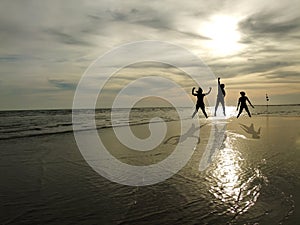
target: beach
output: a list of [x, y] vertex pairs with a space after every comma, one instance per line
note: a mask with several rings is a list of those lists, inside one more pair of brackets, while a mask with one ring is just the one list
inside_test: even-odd
[[[190, 135], [199, 135], [192, 157], [180, 171], [165, 181], [147, 186], [128, 186], [112, 182], [97, 173], [87, 164], [77, 146], [72, 132], [6, 139], [0, 141], [1, 190], [1, 224], [296, 224], [300, 220], [299, 213], [300, 197], [299, 193], [300, 183], [300, 142], [299, 129], [300, 121], [298, 116], [281, 116], [255, 115], [251, 118], [244, 116], [238, 119], [232, 117], [225, 119], [199, 119], [199, 130], [196, 126]], [[120, 144], [114, 135], [113, 128], [98, 129], [99, 136], [114, 157], [125, 163], [133, 165], [148, 165], [157, 163], [170, 155], [178, 143], [180, 134], [180, 121], [167, 121], [168, 131], [162, 143], [154, 150], [143, 152], [133, 151]], [[149, 134], [148, 123], [131, 125], [131, 130], [140, 138], [146, 138]], [[208, 147], [212, 134], [221, 135], [221, 145], [219, 149]], [[80, 131], [88, 136], [90, 131]], [[220, 125], [225, 132], [219, 132]], [[214, 129], [219, 131], [211, 133]]]
[[300, 105], [299, 99], [300, 70], [300, 0], [274, 1], [198, 1], [89, 1], [7, 1], [0, 2], [0, 44], [0, 225], [298, 225], [300, 220]]

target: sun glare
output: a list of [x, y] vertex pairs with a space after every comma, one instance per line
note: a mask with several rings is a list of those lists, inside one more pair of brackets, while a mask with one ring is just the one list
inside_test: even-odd
[[240, 34], [237, 29], [238, 19], [234, 17], [226, 16], [215, 16], [210, 19], [210, 21], [206, 23], [201, 27], [200, 32], [211, 39], [206, 42], [204, 46], [213, 51], [211, 53], [218, 55], [228, 55], [233, 54], [241, 50], [242, 45], [238, 42], [240, 39]]

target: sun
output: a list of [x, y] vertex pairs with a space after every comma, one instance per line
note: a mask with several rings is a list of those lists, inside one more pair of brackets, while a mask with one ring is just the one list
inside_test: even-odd
[[201, 34], [205, 35], [209, 38], [204, 45], [216, 55], [230, 55], [235, 53], [241, 50], [242, 46], [239, 42], [241, 36], [238, 30], [237, 31], [238, 25], [238, 19], [234, 17], [228, 16], [213, 16], [209, 22], [203, 24], [203, 25], [200, 29]]

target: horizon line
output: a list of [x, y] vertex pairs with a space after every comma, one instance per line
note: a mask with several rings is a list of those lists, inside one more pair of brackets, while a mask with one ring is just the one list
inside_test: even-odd
[[[73, 108], [38, 108], [34, 109], [0, 109], [0, 112], [19, 111], [49, 111], [54, 110], [52, 111], [59, 110], [73, 110]], [[300, 103], [292, 103], [290, 104], [268, 104], [270, 105], [264, 104], [259, 104], [253, 106], [300, 106]], [[141, 106], [139, 107], [134, 107], [131, 109], [148, 108], [175, 108], [171, 106]], [[111, 107], [104, 107], [102, 108], [95, 108], [95, 110], [101, 110], [106, 109], [104, 110], [111, 109]], [[93, 108], [77, 108], [79, 109], [74, 109], [77, 110], [94, 110]], [[177, 107], [180, 108], [191, 108], [188, 106], [183, 106], [181, 107]], [[119, 109], [127, 109], [129, 108], [123, 107], [117, 108]], [[228, 107], [237, 107], [233, 105], [228, 105], [230, 106], [225, 106]], [[209, 107], [215, 107], [213, 106], [206, 106]]]

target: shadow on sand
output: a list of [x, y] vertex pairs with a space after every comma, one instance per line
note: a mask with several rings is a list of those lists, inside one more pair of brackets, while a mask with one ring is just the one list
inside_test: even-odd
[[195, 132], [199, 130], [203, 127], [209, 123], [205, 123], [205, 124], [198, 126], [200, 127], [195, 127], [195, 126], [193, 123], [192, 125], [188, 131], [182, 135], [177, 135], [169, 137], [168, 139], [164, 141], [164, 145], [165, 144], [169, 143], [173, 145], [178, 145], [176, 144], [181, 143], [183, 142], [188, 138], [192, 137], [197, 139], [197, 144], [201, 143], [200, 142], [200, 137], [196, 135], [194, 135]]
[[252, 122], [250, 126], [243, 125], [245, 124], [240, 124], [241, 127], [246, 133], [251, 134], [253, 139], [258, 139], [260, 138], [261, 126], [256, 132], [253, 124]]

